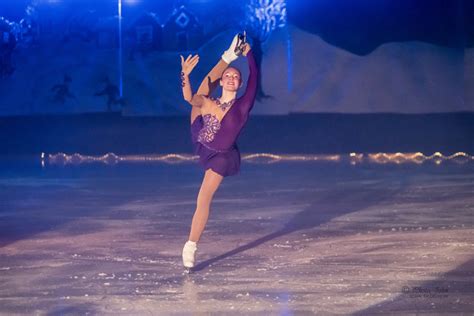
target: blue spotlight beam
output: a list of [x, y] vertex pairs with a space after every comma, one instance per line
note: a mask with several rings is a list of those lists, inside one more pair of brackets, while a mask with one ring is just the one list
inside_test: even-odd
[[118, 0], [118, 35], [119, 47], [118, 54], [119, 82], [119, 92], [121, 99], [123, 96], [123, 76], [122, 55], [122, 0]]

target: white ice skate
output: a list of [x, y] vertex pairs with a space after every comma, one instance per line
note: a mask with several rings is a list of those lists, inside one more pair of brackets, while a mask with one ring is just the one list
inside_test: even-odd
[[188, 269], [194, 267], [195, 258], [195, 254], [197, 250], [197, 246], [196, 242], [193, 242], [188, 240], [185, 244], [183, 248], [182, 254], [183, 262], [184, 267]]

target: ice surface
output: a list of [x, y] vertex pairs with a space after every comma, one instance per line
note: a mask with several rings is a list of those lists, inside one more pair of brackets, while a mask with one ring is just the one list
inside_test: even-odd
[[0, 314], [51, 315], [149, 315], [225, 314], [244, 315], [354, 314], [393, 313], [403, 315], [414, 313], [468, 313], [473, 311], [474, 269], [473, 253], [474, 169], [472, 163], [462, 164], [349, 165], [342, 163], [301, 162], [297, 163], [255, 164], [243, 163], [240, 176], [226, 178], [216, 194], [207, 228], [198, 246], [196, 270], [185, 275], [180, 256], [182, 247], [187, 237], [202, 173], [194, 164], [98, 165], [30, 167], [17, 176], [4, 165], [0, 166]]

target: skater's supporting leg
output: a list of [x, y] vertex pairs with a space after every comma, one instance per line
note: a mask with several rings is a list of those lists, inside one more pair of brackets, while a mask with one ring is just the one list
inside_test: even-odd
[[196, 210], [193, 217], [189, 240], [195, 242], [199, 241], [199, 240], [207, 222], [209, 214], [210, 206], [213, 196], [222, 181], [223, 177], [215, 172], [211, 169], [207, 169], [197, 198], [197, 205]]

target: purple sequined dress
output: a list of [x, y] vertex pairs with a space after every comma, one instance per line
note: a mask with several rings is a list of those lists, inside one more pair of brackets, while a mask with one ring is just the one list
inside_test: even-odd
[[238, 98], [226, 113], [220, 122], [216, 116], [210, 114], [198, 115], [191, 125], [191, 134], [194, 151], [199, 157], [199, 164], [206, 170], [210, 168], [217, 173], [225, 177], [237, 174], [240, 169], [240, 153], [236, 141], [240, 133], [247, 121], [255, 100], [257, 83], [257, 66], [251, 49], [247, 55], [249, 70], [249, 77], [245, 93], [242, 97]]

